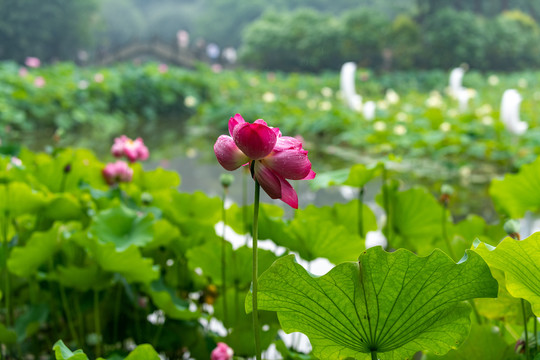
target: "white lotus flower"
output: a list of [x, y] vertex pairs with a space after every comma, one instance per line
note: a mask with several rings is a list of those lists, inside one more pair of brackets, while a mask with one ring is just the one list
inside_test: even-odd
[[376, 106], [375, 102], [373, 101], [367, 101], [363, 106], [362, 113], [363, 111], [363, 115], [366, 120], [371, 121], [375, 118]]
[[343, 64], [341, 69], [340, 76], [340, 88], [342, 95], [345, 100], [347, 104], [352, 110], [359, 111], [358, 109], [362, 107], [362, 97], [356, 93], [355, 86], [355, 80], [356, 64], [352, 62], [348, 62]]
[[510, 132], [516, 135], [522, 135], [528, 128], [528, 124], [520, 120], [520, 116], [519, 111], [520, 105], [522, 98], [518, 91], [514, 89], [509, 89], [504, 92], [502, 97], [501, 104], [500, 117], [506, 128]]

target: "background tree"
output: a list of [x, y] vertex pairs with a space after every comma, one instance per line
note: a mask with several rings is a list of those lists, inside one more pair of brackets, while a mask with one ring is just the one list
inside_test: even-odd
[[78, 50], [83, 49], [91, 43], [91, 28], [97, 8], [96, 0], [49, 0], [45, 1], [37, 0], [0, 0], [0, 55], [0, 59], [10, 59], [22, 62], [27, 56], [35, 56], [47, 61], [59, 59], [75, 59]]

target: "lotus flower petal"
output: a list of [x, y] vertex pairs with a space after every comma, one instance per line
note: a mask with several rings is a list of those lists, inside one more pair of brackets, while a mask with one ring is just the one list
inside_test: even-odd
[[302, 179], [309, 175], [311, 170], [311, 164], [307, 156], [308, 152], [303, 150], [291, 149], [287, 150], [274, 152], [269, 156], [263, 160], [265, 164], [278, 174], [287, 179], [298, 180]]
[[229, 132], [232, 138], [234, 130], [234, 129], [238, 124], [245, 123], [245, 121], [241, 115], [239, 114], [235, 114], [235, 116], [231, 117], [228, 124], [228, 125]]
[[277, 141], [277, 137], [271, 128], [264, 124], [258, 123], [240, 123], [234, 127], [233, 136], [234, 141], [240, 150], [251, 159], [254, 160], [262, 159], [271, 153]]
[[227, 170], [232, 171], [236, 169], [245, 163], [249, 162], [249, 158], [237, 147], [233, 139], [229, 136], [225, 135], [221, 135], [217, 140], [214, 146], [214, 151], [217, 159], [221, 166]]
[[277, 174], [273, 172], [270, 168], [266, 166], [260, 161], [256, 161], [254, 168], [254, 176], [257, 181], [266, 193], [273, 199], [277, 199], [281, 198], [281, 182]]

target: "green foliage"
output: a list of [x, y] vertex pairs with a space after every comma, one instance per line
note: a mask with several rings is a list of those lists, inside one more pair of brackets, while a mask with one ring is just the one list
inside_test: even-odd
[[483, 68], [485, 59], [483, 43], [485, 43], [484, 32], [484, 24], [482, 19], [469, 12], [461, 12], [449, 8], [439, 11], [426, 19], [422, 26], [422, 31], [425, 35], [423, 40], [424, 44], [424, 50], [422, 56], [425, 66], [447, 69], [465, 62], [475, 68]]
[[[288, 256], [280, 259], [259, 278], [259, 305], [261, 309], [277, 311], [281, 325], [286, 332], [301, 331], [310, 338], [315, 356], [327, 359], [333, 359], [350, 357], [368, 359], [374, 350], [380, 359], [408, 358], [421, 349], [443, 354], [462, 343], [468, 334], [470, 307], [461, 301], [477, 297], [495, 297], [497, 293], [497, 281], [492, 278], [488, 267], [479, 255], [469, 252], [467, 261], [456, 265], [449, 257], [440, 251], [433, 252], [429, 257], [419, 258], [409, 251], [399, 250], [393, 253], [385, 253], [380, 246], [366, 250], [360, 257], [358, 263], [342, 263], [322, 277], [314, 277], [294, 261], [294, 256]], [[246, 309], [251, 311], [251, 300], [249, 295], [246, 301]]]
[[2, 0], [0, 4], [0, 11], [3, 15], [0, 21], [0, 36], [2, 43], [0, 50], [0, 60], [15, 60], [22, 63], [26, 57], [31, 56], [47, 61], [51, 61], [59, 59], [75, 59], [78, 50], [82, 49], [90, 43], [90, 29], [92, 25], [93, 15], [97, 12], [97, 0], [83, 0], [79, 1], [59, 0], [44, 1], [34, 0]]
[[246, 63], [264, 69], [292, 71], [315, 71], [326, 68], [338, 68], [341, 64], [341, 59], [337, 54], [338, 50], [337, 46], [339, 33], [338, 23], [331, 17], [311, 10], [303, 9], [285, 14], [281, 13], [268, 13], [253, 23], [246, 29], [241, 56]]
[[501, 270], [505, 273], [506, 285], [509, 293], [516, 298], [523, 298], [531, 303], [533, 311], [537, 317], [540, 312], [540, 268], [538, 268], [540, 252], [540, 233], [536, 233], [521, 241], [517, 241], [511, 238], [506, 238], [495, 248], [480, 242], [475, 242], [475, 251], [483, 257], [490, 266]]
[[509, 12], [505, 12], [493, 19], [487, 24], [488, 28], [487, 34], [489, 35], [486, 53], [488, 54], [489, 68], [495, 69], [516, 70], [539, 66], [538, 60], [540, 53], [540, 48], [538, 44], [540, 41], [540, 28], [534, 19], [525, 14], [516, 10]]

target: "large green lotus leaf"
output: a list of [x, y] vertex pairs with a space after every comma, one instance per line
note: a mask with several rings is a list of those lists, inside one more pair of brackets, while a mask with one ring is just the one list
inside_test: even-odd
[[150, 214], [145, 214], [139, 213], [124, 206], [119, 206], [113, 208], [107, 209], [99, 213], [95, 218], [90, 228], [92, 234], [98, 238], [102, 243], [112, 243], [120, 251], [124, 250], [133, 245], [143, 247], [154, 239], [153, 228], [153, 216]]
[[45, 232], [34, 232], [27, 242], [25, 246], [13, 248], [7, 263], [9, 271], [14, 274], [21, 277], [28, 277], [36, 275], [40, 266], [49, 262], [53, 255], [59, 248], [61, 244], [61, 238], [60, 223], [56, 223], [51, 229]]
[[[359, 359], [370, 359], [370, 351], [376, 351], [379, 359], [384, 360], [411, 359], [415, 352], [423, 350], [438, 354], [443, 354], [460, 345], [465, 339], [469, 331], [471, 306], [463, 300], [481, 297], [495, 297], [497, 293], [497, 283], [483, 259], [472, 251], [468, 251], [466, 260], [456, 265], [446, 254], [439, 250], [426, 257], [419, 257], [409, 251], [402, 249], [392, 253], [385, 252], [380, 246], [365, 250], [357, 262], [342, 263], [322, 277], [315, 277], [296, 263], [292, 255], [278, 259], [259, 279], [259, 309], [276, 311], [284, 332], [300, 331], [308, 336], [313, 347], [313, 355], [323, 359], [344, 359], [348, 357]], [[246, 297], [246, 310], [251, 312], [251, 296]]]
[[[88, 184], [95, 188], [106, 189], [107, 185], [104, 180], [101, 172], [105, 165], [97, 160], [95, 156], [91, 151], [84, 149], [71, 149], [67, 148], [56, 154], [54, 157], [44, 153], [33, 154], [29, 151], [21, 151], [20, 156], [24, 164], [27, 164], [28, 169], [34, 176], [37, 182], [43, 184], [52, 192], [69, 192], [77, 191], [81, 182]], [[65, 173], [66, 165], [70, 165], [69, 172]]]
[[76, 220], [80, 219], [83, 215], [80, 204], [78, 200], [73, 194], [69, 193], [62, 193], [60, 194], [55, 194], [52, 198], [44, 208], [43, 215], [50, 219], [54, 220], [63, 221]]
[[[190, 269], [200, 268], [205, 276], [209, 277], [214, 284], [222, 285], [221, 246], [221, 239], [217, 238], [200, 246], [188, 250], [186, 256], [188, 260], [188, 265]], [[249, 288], [252, 280], [252, 248], [243, 246], [233, 251], [231, 243], [226, 242], [226, 269], [225, 273], [228, 286], [231, 286], [236, 283], [241, 289]], [[268, 268], [278, 257], [270, 250], [258, 249], [259, 275]]]
[[84, 267], [80, 267], [73, 265], [62, 266], [62, 265], [57, 266], [54, 272], [49, 275], [49, 279], [56, 281], [68, 288], [73, 288], [84, 292], [93, 289], [105, 289], [110, 283], [111, 278], [110, 274], [105, 273], [99, 269], [99, 267], [95, 264]]
[[366, 166], [362, 164], [357, 164], [351, 167], [350, 173], [347, 179], [342, 185], [346, 185], [360, 188], [366, 185], [370, 181], [380, 174], [382, 169], [382, 163], [378, 163], [374, 166]]
[[370, 181], [380, 174], [381, 170], [381, 166], [377, 164], [374, 166], [368, 166], [361, 164], [357, 164], [348, 169], [343, 169], [317, 174], [316, 178], [310, 181], [310, 187], [314, 190], [325, 188], [335, 185], [346, 185], [360, 188], [366, 185]]
[[150, 285], [146, 287], [146, 292], [151, 298], [154, 304], [159, 308], [164, 311], [167, 316], [179, 320], [190, 320], [198, 318], [201, 314], [197, 311], [191, 311], [189, 308], [189, 301], [178, 297], [174, 292], [174, 290], [166, 285], [161, 278], [152, 282]]
[[0, 323], [0, 343], [5, 344], [12, 344], [16, 342], [17, 340], [17, 335], [15, 331], [7, 328], [4, 324]]
[[[283, 220], [284, 214], [283, 208], [274, 204], [267, 204], [261, 203], [259, 209], [258, 223], [259, 237], [261, 239], [272, 239], [281, 237], [285, 231], [284, 229], [286, 225]], [[227, 221], [227, 225], [231, 227], [237, 234], [251, 234], [252, 232], [254, 210], [252, 205], [242, 207], [234, 204], [226, 211]]]
[[[393, 192], [390, 195], [391, 206], [392, 240], [390, 244], [391, 248], [406, 248], [421, 255], [426, 255], [430, 253], [434, 247], [438, 247], [446, 249], [446, 245], [442, 241], [442, 224], [443, 208], [429, 192], [424, 188], [416, 187], [405, 191]], [[382, 207], [382, 196], [379, 196], [377, 200]], [[446, 220], [449, 227], [452, 226], [450, 222]]]
[[64, 344], [62, 340], [58, 340], [54, 345], [53, 348], [55, 355], [56, 360], [88, 360], [88, 358], [81, 349], [77, 350], [73, 352]]
[[150, 250], [158, 248], [162, 246], [168, 246], [171, 242], [180, 238], [181, 234], [179, 229], [168, 221], [164, 219], [160, 219], [153, 223], [153, 230], [154, 238], [150, 243], [146, 245], [145, 250]]
[[17, 319], [15, 323], [15, 330], [17, 334], [17, 339], [19, 343], [30, 337], [34, 335], [40, 328], [46, 324], [48, 318], [49, 312], [49, 306], [46, 304], [35, 304], [37, 305], [32, 305], [25, 309], [25, 310]]
[[451, 228], [453, 232], [454, 241], [462, 246], [466, 245], [468, 250], [476, 238], [491, 245], [497, 245], [502, 238], [506, 237], [506, 233], [501, 225], [488, 225], [484, 219], [480, 216], [471, 214]]
[[160, 358], [159, 354], [156, 351], [150, 344], [143, 344], [139, 345], [131, 352], [129, 354], [124, 360], [159, 360]]
[[481, 242], [475, 242], [474, 246], [477, 253], [481, 255], [490, 266], [501, 270], [505, 273], [506, 281], [506, 286], [510, 294], [517, 298], [522, 298], [529, 301], [536, 316], [540, 316], [540, 233], [536, 233], [521, 241], [515, 240], [509, 237], [505, 238], [496, 248]]
[[445, 356], [439, 356], [427, 353], [423, 360], [479, 360], [483, 359], [496, 360], [507, 360], [520, 359], [519, 355], [515, 353], [513, 345], [511, 346], [505, 342], [501, 335], [493, 331], [492, 325], [479, 325], [473, 321], [472, 324], [470, 334], [463, 344], [457, 350], [450, 350]]
[[540, 156], [533, 163], [523, 165], [517, 174], [506, 174], [503, 179], [494, 179], [491, 184], [489, 192], [496, 206], [501, 209], [512, 218], [519, 218], [523, 217], [526, 211], [540, 212]]
[[124, 276], [128, 282], [139, 282], [147, 284], [159, 278], [159, 270], [153, 266], [153, 260], [149, 258], [144, 258], [141, 254], [137, 246], [133, 245], [122, 251], [117, 250], [113, 243], [109, 243], [105, 244], [99, 243], [94, 239], [89, 239], [88, 246], [92, 255], [103, 270], [114, 273], [118, 273]]
[[140, 167], [135, 170], [133, 179], [134, 184], [138, 186], [143, 191], [159, 190], [167, 188], [177, 188], [180, 184], [180, 177], [178, 173], [174, 171], [166, 170], [162, 168], [157, 168], [154, 170], [149, 171], [145, 171]]
[[523, 317], [521, 304], [521, 300], [510, 295], [506, 287], [506, 282], [504, 273], [500, 270], [495, 268], [491, 268], [491, 272], [493, 276], [498, 282], [499, 286], [499, 290], [497, 298], [489, 298], [475, 299], [474, 301], [479, 314], [491, 320], [502, 320], [509, 323], [518, 324], [523, 324]]
[[303, 259], [310, 261], [320, 258], [325, 258], [335, 264], [345, 261], [355, 261], [365, 248], [365, 241], [357, 233], [351, 232], [343, 226], [336, 225], [330, 221], [325, 220], [318, 217], [300, 217], [292, 220], [288, 227], [289, 236], [279, 239], [273, 240], [279, 245], [286, 247], [292, 251], [298, 252]]
[[[329, 221], [336, 225], [340, 225], [346, 228], [349, 232], [358, 233], [358, 220], [359, 200], [354, 200], [344, 204], [339, 203], [329, 206], [317, 207], [313, 205], [308, 205], [305, 209], [296, 211], [295, 214], [295, 219], [306, 219], [311, 218], [316, 219], [320, 219], [320, 221]], [[362, 204], [363, 232], [364, 236], [369, 231], [377, 230], [377, 224], [376, 217], [372, 210], [366, 204]]]
[[0, 185], [0, 214], [9, 213], [10, 216], [18, 216], [27, 213], [32, 213], [36, 212], [45, 205], [46, 201], [43, 194], [32, 189], [28, 184], [20, 182], [12, 182], [10, 183]]
[[196, 191], [192, 194], [175, 192], [173, 195], [170, 210], [174, 219], [180, 222], [188, 222], [196, 220], [202, 223], [212, 224], [212, 226], [221, 219], [222, 201], [216, 197], [208, 197], [205, 193]]

